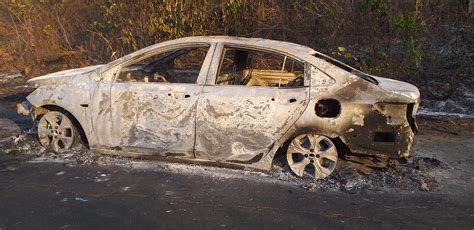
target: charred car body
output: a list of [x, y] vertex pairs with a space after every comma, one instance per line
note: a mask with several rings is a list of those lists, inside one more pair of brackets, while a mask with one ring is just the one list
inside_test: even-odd
[[36, 88], [18, 108], [20, 113], [29, 114], [37, 121], [39, 140], [46, 147], [56, 152], [66, 151], [76, 144], [81, 137], [93, 150], [108, 154], [118, 154], [128, 156], [152, 156], [175, 160], [199, 162], [217, 162], [224, 165], [265, 170], [270, 169], [273, 158], [280, 147], [288, 146], [286, 152], [289, 166], [297, 176], [302, 176], [308, 173], [319, 179], [327, 176], [335, 169], [339, 150], [344, 147], [354, 153], [360, 153], [372, 156], [407, 157], [416, 129], [415, 116], [419, 102], [419, 91], [415, 86], [399, 81], [368, 75], [304, 46], [291, 43], [271, 40], [228, 37], [188, 37], [157, 44], [132, 53], [108, 64], [64, 71], [30, 79], [27, 84]]

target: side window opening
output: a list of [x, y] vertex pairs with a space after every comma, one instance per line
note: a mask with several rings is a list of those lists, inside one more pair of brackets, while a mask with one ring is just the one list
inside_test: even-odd
[[116, 80], [116, 82], [122, 83], [127, 82], [134, 82], [157, 83], [163, 82], [172, 83], [196, 83], [200, 71], [205, 58], [209, 49], [209, 46], [196, 47], [182, 48], [163, 52], [133, 63], [121, 68]]
[[216, 85], [238, 85], [255, 86], [278, 87], [299, 87], [304, 86], [304, 64], [290, 57], [283, 55], [269, 52], [237, 48], [225, 48], [216, 82]]

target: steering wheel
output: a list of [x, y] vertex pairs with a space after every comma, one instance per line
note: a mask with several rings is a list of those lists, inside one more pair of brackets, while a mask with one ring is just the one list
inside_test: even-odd
[[147, 64], [144, 70], [152, 76], [153, 76], [153, 81], [158, 82], [170, 82], [166, 79], [169, 78], [168, 72], [166, 70], [168, 66], [161, 63], [152, 63], [154, 62]]

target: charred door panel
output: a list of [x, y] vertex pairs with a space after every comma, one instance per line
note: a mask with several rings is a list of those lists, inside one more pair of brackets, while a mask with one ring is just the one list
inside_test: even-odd
[[196, 120], [196, 142], [195, 153], [197, 158], [224, 161], [247, 162], [255, 160], [269, 151], [274, 143], [279, 139], [300, 116], [308, 103], [309, 92], [307, 87], [287, 89], [272, 87], [219, 86], [205, 86], [198, 102]]
[[184, 153], [190, 157], [193, 156], [195, 121], [195, 111], [197, 99], [200, 91], [202, 87], [194, 84], [165, 84], [115, 83], [112, 88], [112, 123], [116, 124], [114, 128], [119, 140], [119, 145], [127, 151], [133, 151], [136, 149], [144, 150], [149, 154]]

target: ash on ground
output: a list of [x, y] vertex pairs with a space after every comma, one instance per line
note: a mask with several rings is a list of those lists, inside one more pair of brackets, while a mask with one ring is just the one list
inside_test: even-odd
[[413, 192], [418, 191], [429, 192], [438, 191], [438, 180], [432, 175], [451, 169], [448, 165], [434, 158], [418, 157], [413, 157], [404, 162], [393, 161], [385, 168], [368, 168], [359, 164], [339, 159], [337, 169], [327, 178], [316, 180], [309, 176], [301, 178], [294, 175], [286, 164], [285, 155], [279, 155], [275, 158], [272, 169], [267, 173], [252, 172], [241, 170], [211, 167], [196, 165], [161, 162], [150, 160], [142, 160], [133, 158], [119, 157], [97, 154], [84, 147], [78, 147], [66, 153], [58, 154], [49, 151], [40, 145], [34, 134], [29, 131], [22, 134], [0, 141], [0, 154], [1, 158], [0, 165], [0, 172], [16, 171], [16, 166], [22, 162], [27, 161], [31, 163], [40, 162], [56, 162], [63, 163], [68, 167], [78, 167], [82, 165], [104, 165], [125, 167], [132, 170], [162, 170], [174, 173], [207, 176], [217, 179], [224, 180], [230, 178], [236, 178], [252, 180], [263, 182], [289, 184], [311, 191], [340, 191], [348, 193], [358, 193], [367, 191], [378, 192], [392, 191], [399, 192]]
[[446, 75], [441, 75], [425, 85], [420, 87], [421, 90], [427, 94], [422, 94], [422, 98], [417, 115], [423, 117], [442, 119], [474, 119], [474, 78], [465, 76], [454, 83], [452, 82], [438, 82], [441, 81], [446, 80]]
[[296, 184], [309, 190], [314, 190], [333, 191], [338, 190], [349, 193], [358, 193], [364, 191], [400, 191], [398, 192], [407, 191], [411, 192], [416, 191], [436, 191], [438, 188], [438, 182], [435, 177], [430, 174], [437, 170], [449, 170], [448, 165], [434, 158], [418, 157], [413, 157], [403, 162], [396, 160], [392, 160], [386, 168], [371, 168], [360, 164], [339, 159], [337, 168], [329, 177], [315, 181], [312, 177], [306, 176], [303, 178], [297, 178], [291, 173], [291, 169], [285, 164], [285, 156], [282, 155], [277, 158], [273, 168], [270, 173], [276, 177], [291, 181]]
[[[107, 165], [113, 158], [94, 153], [82, 145], [76, 147], [65, 153], [57, 154], [44, 148], [39, 142], [36, 137], [36, 133], [30, 130], [19, 135], [8, 138], [0, 141], [0, 154], [4, 160], [0, 164], [0, 171], [5, 171], [7, 163], [13, 163], [13, 165], [22, 161], [38, 162], [45, 161], [52, 162], [56, 161], [65, 163], [69, 166], [74, 166], [94, 164]], [[11, 168], [16, 166], [8, 165]]]

